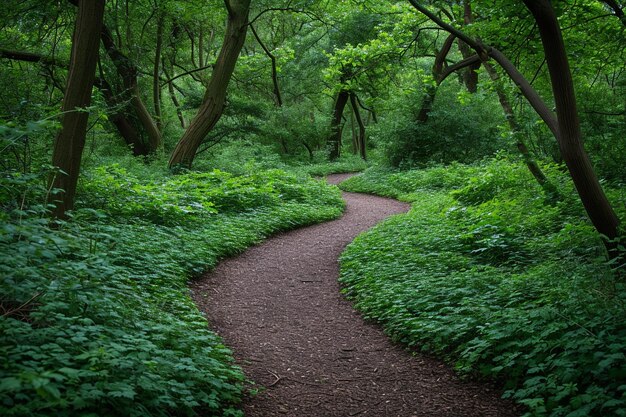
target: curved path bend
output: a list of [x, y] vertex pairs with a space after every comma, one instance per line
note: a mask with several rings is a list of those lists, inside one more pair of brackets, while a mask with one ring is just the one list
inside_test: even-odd
[[[359, 234], [389, 216], [408, 211], [409, 205], [394, 200], [362, 194], [343, 193], [347, 206], [345, 213], [340, 219], [278, 235], [236, 257], [222, 261], [215, 270], [192, 284], [193, 299], [207, 315], [211, 326], [233, 350], [235, 357], [249, 379], [264, 387], [258, 395], [245, 399], [243, 406], [246, 416], [341, 417], [357, 416], [392, 417], [426, 416], [431, 417], [517, 416], [512, 404], [499, 399], [499, 393], [485, 385], [462, 382], [440, 361], [424, 356], [413, 354], [393, 344], [377, 325], [364, 321], [340, 293], [338, 259], [345, 246]], [[333, 175], [327, 179], [332, 183], [338, 183], [350, 175]]]

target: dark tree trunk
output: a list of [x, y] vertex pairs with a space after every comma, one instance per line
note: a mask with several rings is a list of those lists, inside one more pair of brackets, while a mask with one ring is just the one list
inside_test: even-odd
[[51, 197], [54, 208], [52, 213], [55, 218], [64, 218], [67, 211], [73, 209], [77, 181], [79, 176], [82, 153], [84, 146], [89, 114], [81, 109], [90, 106], [92, 88], [94, 84], [100, 34], [104, 12], [105, 0], [79, 0], [78, 9], [73, 38], [70, 65], [65, 95], [62, 108], [61, 130], [56, 139], [52, 159], [53, 166], [58, 167], [62, 172], [53, 178], [51, 187], [62, 190], [62, 194]]
[[302, 140], [301, 142], [302, 144], [306, 149], [309, 155], [310, 160], [313, 160], [314, 158], [314, 154], [312, 148], [305, 142], [307, 141]]
[[153, 101], [156, 123], [156, 127], [160, 133], [162, 130], [162, 121], [161, 98], [160, 72], [161, 56], [163, 40], [163, 35], [164, 19], [163, 14], [159, 12], [159, 15], [157, 19], [157, 25], [156, 40], [155, 55], [153, 73]]
[[271, 61], [271, 69], [273, 88], [274, 99], [277, 106], [281, 108], [283, 103], [278, 81], [278, 74], [276, 60], [275, 56], [271, 52], [262, 41], [259, 36], [254, 27], [250, 24], [250, 28], [255, 38], [265, 53]]
[[134, 125], [129, 119], [122, 108], [123, 107], [118, 97], [114, 96], [111, 86], [103, 77], [96, 80], [96, 85], [102, 93], [108, 107], [116, 109], [110, 116], [109, 119], [114, 126], [115, 126], [127, 145], [131, 148], [134, 156], [143, 156], [148, 155], [149, 151], [144, 142], [142, 141], [141, 136]]
[[125, 89], [125, 96], [129, 100], [134, 111], [141, 125], [147, 136], [146, 147], [150, 152], [155, 152], [160, 145], [161, 141], [161, 135], [155, 124], [142, 99], [137, 83], [137, 69], [132, 61], [121, 52], [116, 46], [110, 31], [105, 25], [102, 26], [101, 39], [107, 53], [113, 62], [122, 81]]
[[[478, 84], [478, 75], [477, 70], [481, 67], [481, 62], [477, 61], [465, 69], [462, 74], [464, 83], [469, 93], [476, 93]], [[473, 19], [470, 0], [464, 0], [464, 25], [470, 25], [473, 23]], [[469, 58], [472, 54], [470, 46], [460, 39], [458, 42], [459, 49], [464, 59]]]
[[214, 127], [222, 115], [226, 94], [227, 87], [246, 37], [250, 0], [227, 0], [225, 3], [228, 10], [228, 21], [223, 44], [212, 74], [203, 102], [197, 114], [179, 141], [172, 154], [169, 163], [170, 168], [179, 165], [190, 167], [194, 159], [197, 150], [206, 136]]
[[626, 16], [623, 9], [617, 1], [613, 0], [600, 0], [601, 2], [605, 4], [612, 9], [615, 15], [621, 22], [625, 27], [626, 25]]
[[435, 85], [428, 84], [426, 93], [422, 101], [421, 107], [416, 119], [418, 123], [425, 124], [428, 120], [432, 110], [438, 88], [443, 79], [442, 75], [444, 70], [445, 60], [450, 50], [455, 39], [455, 35], [450, 34], [444, 43], [440, 51], [436, 55], [432, 70], [432, 76], [435, 81]]
[[361, 116], [360, 112], [357, 98], [356, 94], [352, 92], [350, 95], [351, 106], [352, 106], [355, 118], [359, 127], [359, 131], [356, 139], [357, 149], [360, 155], [363, 160], [367, 160], [366, 145], [366, 128]]
[[329, 160], [336, 160], [340, 155], [342, 134], [342, 125], [343, 113], [349, 97], [349, 91], [343, 90], [338, 93], [333, 112], [333, 117], [331, 121], [331, 135], [328, 140], [329, 154]]
[[163, 58], [162, 66], [163, 72], [168, 81], [167, 84], [169, 94], [173, 104], [176, 110], [177, 116], [180, 122], [181, 127], [184, 129], [186, 128], [186, 122], [184, 116], [180, 107], [180, 103], [176, 95], [174, 87], [173, 81], [171, 81], [170, 76], [167, 70], [166, 64]]
[[[596, 176], [589, 158], [584, 149], [578, 115], [572, 78], [560, 27], [555, 13], [549, 0], [523, 0], [534, 17], [539, 29], [551, 80], [557, 115], [559, 134], [559, 144], [562, 156], [568, 168], [574, 183], [591, 221], [599, 232], [610, 239], [616, 239], [619, 234], [619, 221], [608, 200]], [[609, 250], [614, 251], [614, 245], [609, 245]]]

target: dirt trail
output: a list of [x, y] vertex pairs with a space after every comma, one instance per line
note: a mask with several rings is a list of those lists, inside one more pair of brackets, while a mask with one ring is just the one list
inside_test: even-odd
[[[486, 385], [461, 382], [450, 369], [437, 360], [419, 355], [415, 356], [390, 342], [379, 326], [364, 321], [340, 293], [338, 258], [344, 248], [357, 235], [389, 216], [407, 211], [409, 206], [394, 200], [361, 194], [343, 193], [347, 206], [345, 214], [338, 220], [296, 230], [276, 236], [236, 257], [222, 261], [215, 270], [192, 284], [194, 298], [200, 309], [206, 313], [212, 328], [222, 336], [249, 378], [267, 388], [256, 396], [246, 399], [243, 408], [247, 416], [289, 416], [298, 417], [363, 416], [388, 417], [423, 416], [433, 417], [492, 416], [516, 416], [513, 406], [499, 399], [499, 394]], [[347, 175], [329, 176], [329, 182], [338, 183]]]

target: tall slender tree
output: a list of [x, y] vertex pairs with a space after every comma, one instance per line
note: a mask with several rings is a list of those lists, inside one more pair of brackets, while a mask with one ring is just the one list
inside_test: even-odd
[[228, 12], [228, 20], [224, 39], [220, 53], [216, 62], [201, 106], [196, 116], [191, 122], [172, 153], [169, 163], [170, 168], [180, 165], [190, 167], [195, 157], [197, 150], [206, 136], [213, 128], [219, 120], [223, 112], [227, 88], [241, 50], [245, 41], [248, 25], [248, 18], [250, 6], [250, 0], [225, 0], [225, 5]]
[[89, 114], [84, 109], [90, 105], [99, 48], [100, 36], [104, 13], [105, 0], [79, 0], [73, 39], [69, 73], [62, 108], [63, 113], [61, 123], [62, 128], [56, 139], [52, 159], [53, 166], [57, 167], [62, 171], [51, 180], [51, 187], [61, 190], [61, 194], [55, 194], [51, 197], [51, 201], [54, 205], [53, 216], [64, 219], [67, 211], [73, 209], [77, 181], [79, 176], [82, 153], [84, 147]]

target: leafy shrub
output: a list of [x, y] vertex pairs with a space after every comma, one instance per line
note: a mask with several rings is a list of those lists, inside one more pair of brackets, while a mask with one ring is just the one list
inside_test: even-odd
[[[583, 416], [626, 415], [626, 327], [624, 323], [626, 286], [614, 276], [604, 260], [604, 249], [576, 199], [566, 177], [555, 167], [545, 167], [545, 171], [564, 195], [562, 201], [553, 205], [545, 203], [540, 187], [530, 180], [522, 164], [497, 159], [474, 167], [450, 166], [449, 170], [457, 173], [475, 169], [461, 184], [455, 183], [456, 190], [415, 182], [414, 178], [430, 178], [428, 171], [396, 172], [382, 176], [366, 173], [359, 179], [351, 179], [345, 183], [348, 189], [378, 189], [408, 198], [414, 202], [409, 214], [394, 217], [355, 239], [341, 256], [341, 279], [345, 292], [366, 317], [379, 321], [394, 339], [416, 348], [443, 356], [461, 372], [504, 381], [505, 395], [526, 406], [529, 416]], [[411, 183], [420, 185], [416, 194], [408, 188]], [[406, 177], [405, 182], [397, 181], [395, 177]]]
[[483, 158], [509, 146], [508, 140], [499, 137], [497, 126], [504, 122], [502, 112], [492, 95], [481, 92], [474, 94], [468, 94], [452, 84], [442, 84], [438, 90], [436, 100], [427, 123], [423, 124], [416, 120], [422, 101], [422, 92], [414, 92], [407, 97], [405, 93], [398, 96], [391, 105], [391, 112], [386, 116], [381, 118], [381, 122], [373, 127], [371, 134], [376, 144], [382, 148], [389, 164], [394, 167], [424, 166], [433, 162], [448, 163], [455, 161], [469, 163]]
[[279, 171], [261, 172], [246, 178], [220, 172], [192, 173], [171, 178], [156, 186], [139, 180], [116, 166], [96, 170], [83, 181], [80, 205], [71, 220], [49, 229], [45, 205], [27, 204], [46, 199], [45, 176], [10, 176], [1, 179], [2, 209], [0, 213], [0, 312], [0, 414], [8, 416], [39, 415], [157, 416], [202, 414], [231, 416], [242, 415], [236, 408], [243, 390], [243, 376], [219, 337], [207, 329], [207, 322], [190, 299], [185, 280], [214, 266], [219, 258], [242, 251], [271, 233], [339, 216], [343, 205], [337, 188]]
[[304, 164], [292, 165], [289, 169], [299, 173], [315, 176], [323, 176], [335, 173], [347, 173], [363, 171], [370, 165], [358, 156], [354, 155], [344, 155], [335, 161], [329, 163], [326, 159], [326, 155], [324, 153], [322, 161], [318, 160], [313, 163], [309, 162]]

